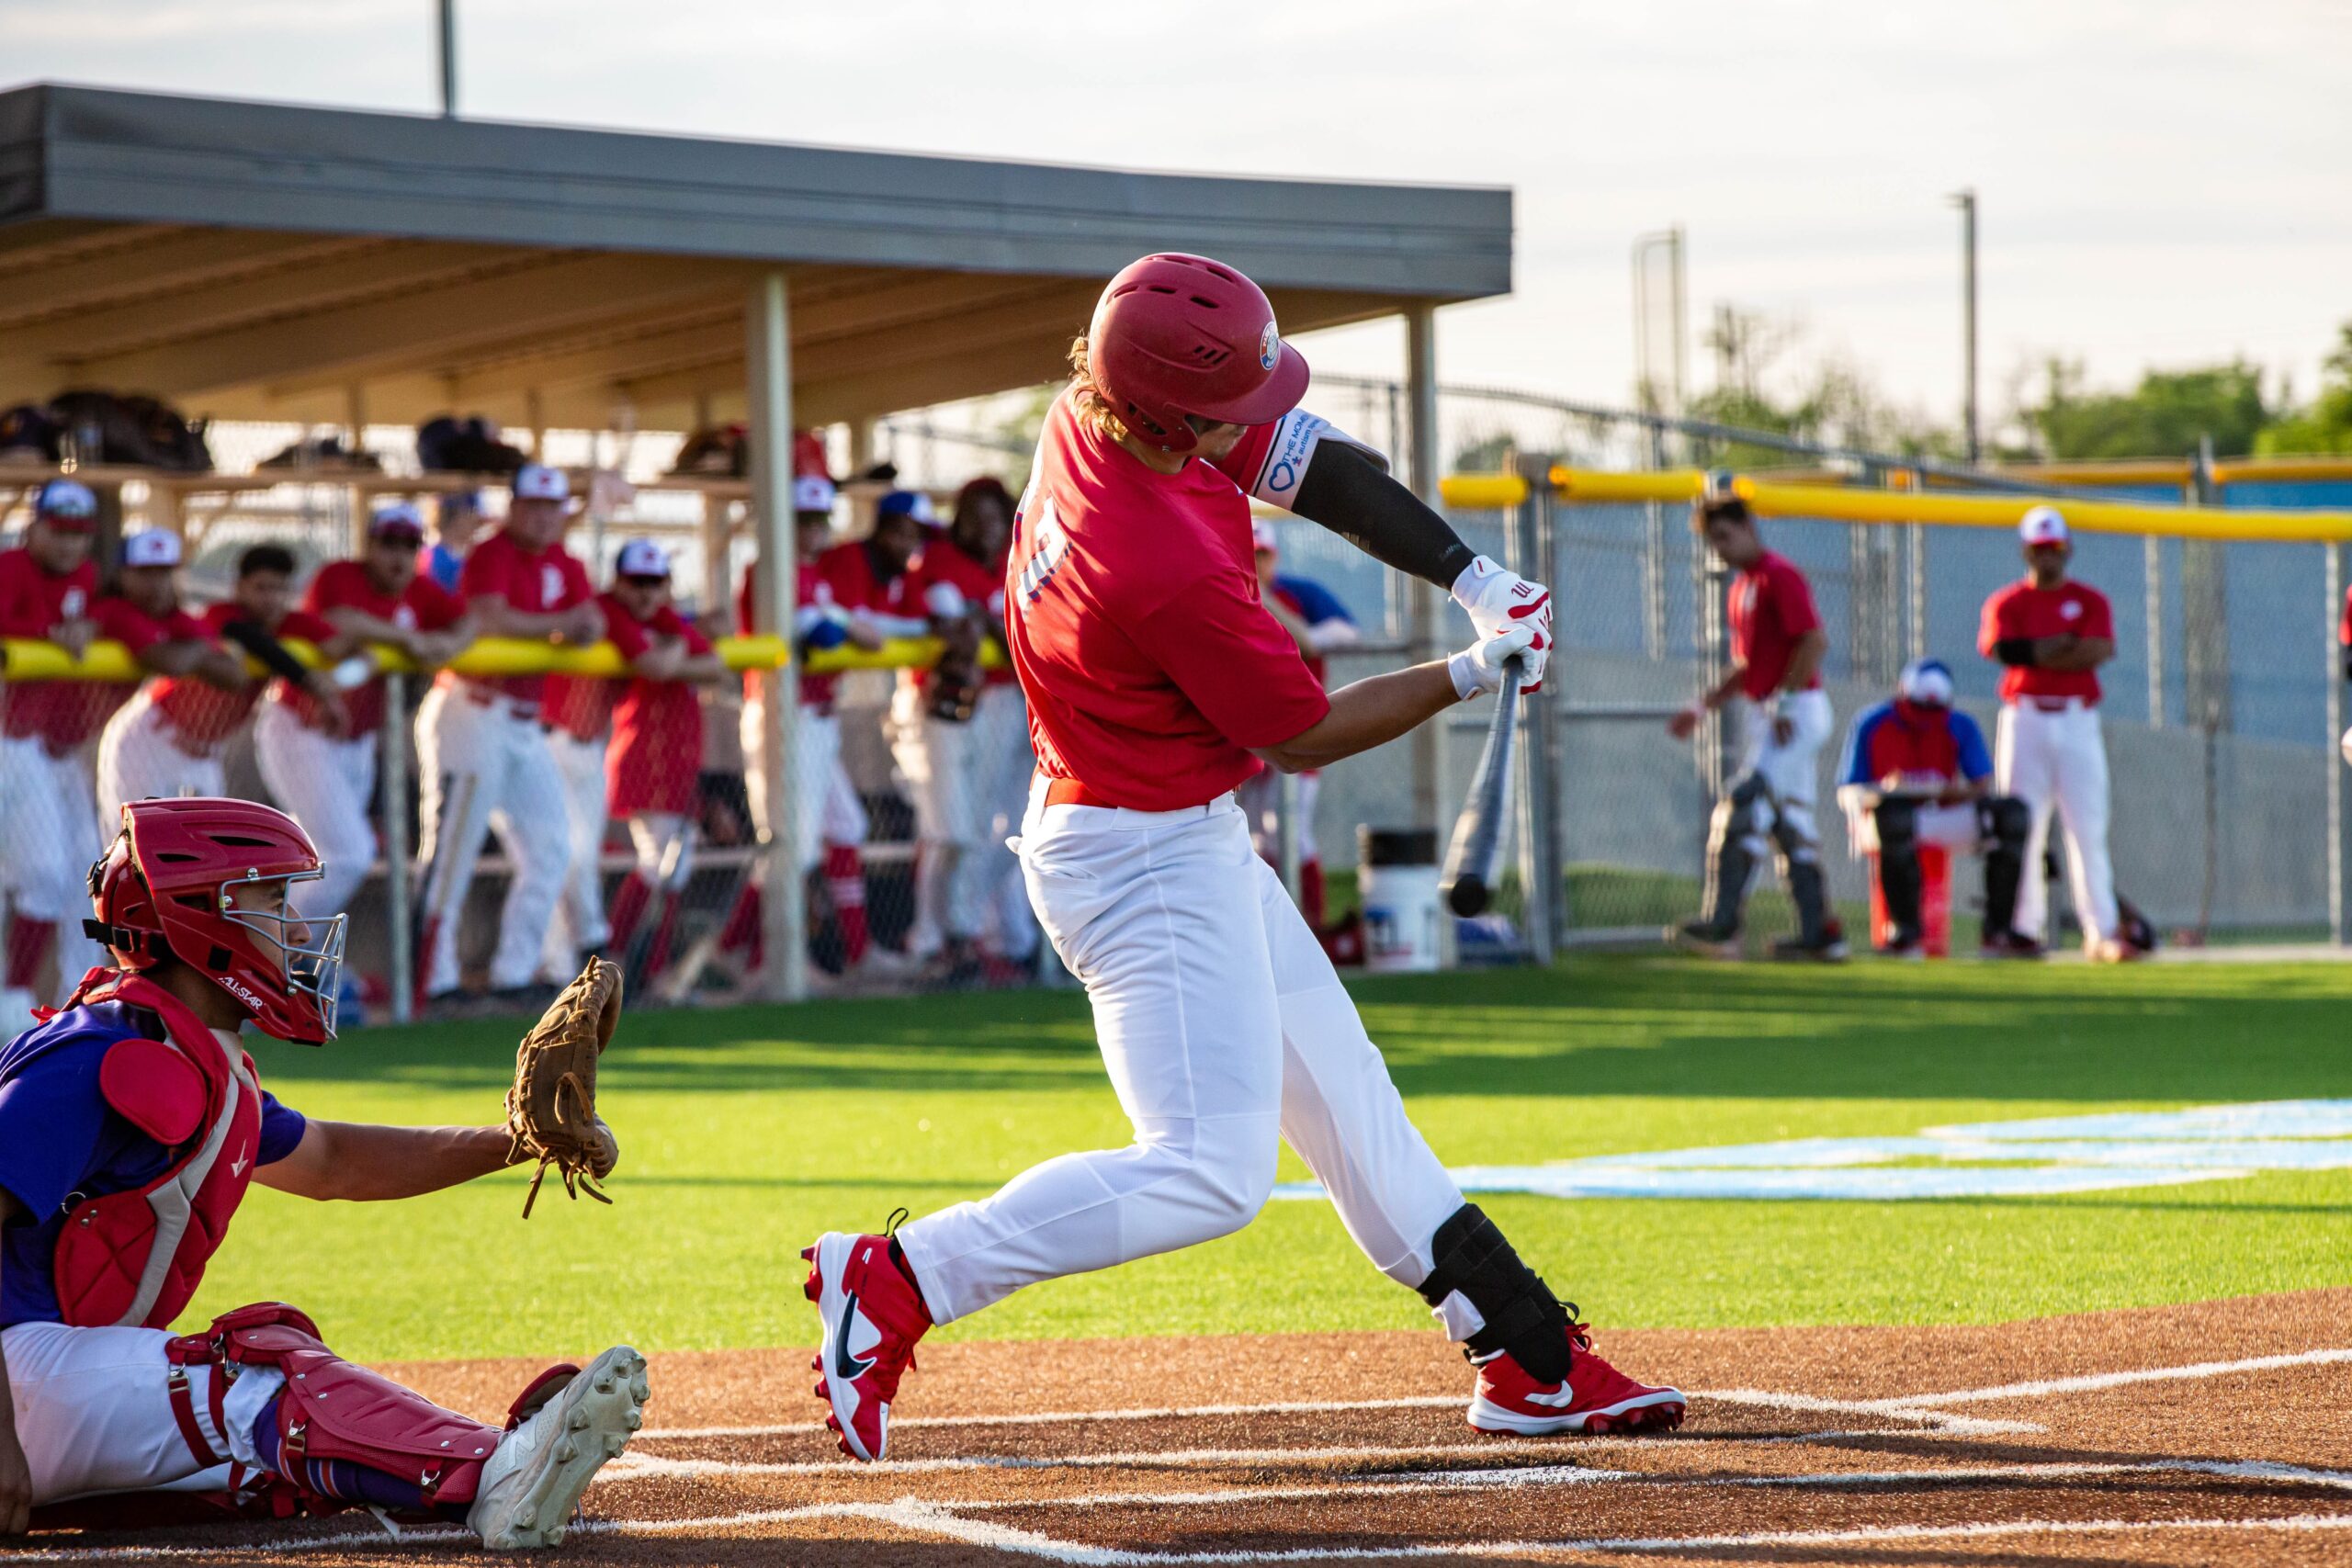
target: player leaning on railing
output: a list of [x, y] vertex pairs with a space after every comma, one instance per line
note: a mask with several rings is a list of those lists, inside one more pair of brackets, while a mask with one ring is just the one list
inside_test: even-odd
[[[1501, 682], [1504, 660], [1520, 656], [1534, 686], [1551, 641], [1549, 593], [1473, 553], [1372, 455], [1295, 406], [1309, 375], [1254, 282], [1201, 256], [1146, 256], [1112, 279], [1072, 356], [1074, 378], [1050, 408], [1008, 563], [1007, 632], [1040, 763], [1018, 848], [1034, 907], [1063, 961], [1088, 988], [1102, 1053], [1136, 1135], [1126, 1149], [1065, 1156], [1024, 1173], [993, 1197], [930, 1213], [889, 1235], [827, 1234], [805, 1252], [822, 1326], [820, 1389], [847, 1453], [872, 1461], [885, 1454], [889, 1404], [922, 1333], [1035, 1283], [1210, 1240], [1248, 1224], [1272, 1190], [1278, 1143], [1287, 1139], [1324, 1183], [1350, 1233], [1382, 1272], [1420, 1293], [1479, 1370], [1468, 1418], [1479, 1428], [1540, 1434], [1674, 1426], [1684, 1397], [1627, 1380], [1593, 1353], [1584, 1329], [1460, 1190], [1411, 1122], [1348, 994], [1273, 872], [1256, 855], [1232, 789], [1267, 763], [1288, 771], [1327, 764], [1384, 744]], [[1470, 615], [1476, 640], [1454, 658], [1372, 677], [1327, 694], [1261, 600], [1250, 533], [1251, 495], [1332, 527], [1388, 565], [1449, 589]]]

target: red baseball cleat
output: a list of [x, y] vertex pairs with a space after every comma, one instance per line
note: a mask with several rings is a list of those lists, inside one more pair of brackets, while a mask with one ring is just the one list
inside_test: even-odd
[[1588, 1325], [1571, 1321], [1567, 1328], [1571, 1356], [1567, 1380], [1560, 1384], [1536, 1382], [1507, 1352], [1497, 1352], [1479, 1364], [1479, 1382], [1467, 1414], [1468, 1425], [1482, 1432], [1539, 1436], [1566, 1433], [1596, 1435], [1668, 1430], [1680, 1426], [1685, 1411], [1685, 1396], [1677, 1389], [1642, 1384], [1623, 1375], [1591, 1350]]
[[933, 1323], [912, 1279], [893, 1261], [888, 1235], [828, 1233], [800, 1255], [812, 1265], [804, 1293], [820, 1310], [822, 1338], [811, 1368], [821, 1374], [814, 1393], [831, 1404], [826, 1425], [838, 1435], [842, 1452], [861, 1461], [880, 1461], [887, 1448], [889, 1405], [904, 1371], [913, 1365], [913, 1348]]

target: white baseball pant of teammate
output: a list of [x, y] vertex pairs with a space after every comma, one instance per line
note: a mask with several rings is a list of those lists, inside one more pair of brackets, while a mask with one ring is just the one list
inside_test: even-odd
[[168, 719], [152, 700], [152, 689], [143, 689], [112, 716], [101, 733], [96, 761], [96, 788], [101, 823], [119, 823], [122, 804], [150, 797], [219, 796], [227, 793], [219, 755], [198, 756], [187, 752], [174, 738]]
[[318, 882], [299, 886], [298, 903], [303, 916], [317, 919], [345, 911], [368, 873], [377, 853], [377, 836], [368, 813], [375, 787], [380, 736], [375, 733], [339, 739], [305, 725], [293, 711], [273, 697], [263, 702], [254, 725], [255, 761], [272, 797], [304, 829], [320, 853], [323, 872]]
[[[200, 1466], [175, 1417], [168, 1392], [167, 1331], [142, 1327], [74, 1327], [51, 1323], [25, 1323], [0, 1331], [18, 1441], [31, 1471], [31, 1500], [37, 1506], [97, 1494], [148, 1490], [219, 1490], [229, 1484], [230, 1465]], [[250, 1434], [264, 1408], [284, 1384], [284, 1374], [273, 1368], [247, 1369], [223, 1396], [226, 1433], [214, 1429], [210, 1396], [211, 1366], [187, 1367], [193, 1416], [216, 1453], [225, 1452], [248, 1468], [261, 1467]]]
[[[1279, 863], [1281, 774], [1270, 767], [1246, 782], [1235, 792], [1249, 818], [1255, 845], [1261, 858]], [[1314, 830], [1315, 811], [1319, 794], [1320, 773], [1318, 769], [1295, 774], [1298, 819], [1295, 829], [1299, 860], [1304, 863], [1320, 858]]]
[[565, 729], [548, 730], [547, 742], [560, 778], [569, 846], [570, 868], [548, 931], [542, 965], [546, 976], [561, 983], [578, 971], [583, 951], [605, 946], [611, 938], [603, 889], [602, 852], [608, 821], [605, 739], [583, 740]]
[[56, 929], [55, 962], [61, 987], [68, 989], [103, 956], [82, 931], [80, 921], [90, 912], [87, 870], [104, 851], [91, 769], [82, 750], [52, 757], [40, 739], [0, 739], [0, 880], [17, 917], [51, 923]]
[[630, 815], [627, 823], [635, 856], [635, 871], [651, 891], [658, 893], [682, 891], [692, 876], [694, 863], [693, 819], [685, 814], [646, 812]]
[[[425, 973], [427, 996], [445, 995], [459, 987], [458, 930], [486, 835], [493, 825], [514, 864], [488, 981], [493, 990], [532, 984], [539, 966], [549, 922], [570, 868], [570, 844], [563, 784], [537, 717], [500, 695], [488, 704], [436, 682], [420, 705], [417, 721], [424, 863], [435, 868], [424, 907], [443, 917]], [[445, 788], [454, 773], [469, 773], [475, 781], [462, 822], [445, 821]]]
[[2073, 895], [2086, 946], [2115, 938], [2120, 927], [2109, 849], [2109, 781], [2098, 708], [2077, 697], [2029, 699], [2003, 705], [1996, 730], [1996, 791], [2023, 799], [2032, 815], [2024, 852], [2025, 870], [2012, 927], [2020, 934], [2041, 941], [2048, 919], [2046, 882], [2041, 871], [2053, 808], [2064, 826]]
[[2339, 743], [2339, 748], [2346, 765], [2352, 765], [2352, 728], [2347, 728]]
[[[1733, 717], [1739, 746], [1735, 780], [1755, 773], [1770, 787], [1770, 800], [1758, 803], [1754, 852], [1759, 863], [1766, 851], [1761, 836], [1770, 832], [1775, 818], [1789, 825], [1804, 841], [1818, 845], [1819, 834], [1814, 812], [1818, 789], [1819, 756], [1833, 729], [1833, 713], [1826, 692], [1815, 689], [1779, 694], [1772, 704], [1760, 704], [1743, 695], [1732, 699], [1724, 708]], [[1775, 717], [1789, 718], [1792, 733], [1785, 742], [1774, 737]]]
[[999, 953], [1019, 964], [1035, 956], [1042, 937], [1017, 855], [998, 856], [996, 849], [1020, 829], [1036, 763], [1028, 731], [1026, 701], [1018, 684], [985, 686], [972, 722], [978, 784], [988, 809], [981, 870], [984, 891], [994, 919]]
[[[797, 800], [797, 852], [803, 873], [817, 866], [826, 844], [859, 845], [865, 838], [869, 819], [840, 759], [841, 742], [838, 716], [801, 712], [796, 730]], [[767, 816], [764, 766], [760, 734], [763, 722], [763, 705], [755, 695], [744, 702], [740, 730], [745, 762], [746, 787], [756, 829], [763, 840], [772, 834]]]
[[970, 720], [960, 722], [933, 717], [918, 687], [902, 682], [894, 692], [890, 719], [892, 753], [912, 797], [919, 843], [914, 919], [906, 940], [910, 955], [921, 960], [937, 954], [946, 940], [976, 942], [984, 931], [989, 913], [988, 872], [1001, 869], [987, 852], [994, 812], [980, 769], [990, 735], [983, 735], [978, 705]]
[[1381, 1271], [1410, 1288], [1428, 1278], [1436, 1229], [1463, 1206], [1462, 1193], [1408, 1118], [1384, 1064], [1319, 943], [1253, 846], [1244, 815], [1229, 793], [1204, 806], [1160, 813], [1044, 804], [1042, 781], [1035, 788], [1018, 850], [1034, 905], [1061, 959], [1087, 987], [1104, 1063], [1136, 1137], [1130, 1147], [1063, 1156], [1029, 1170], [989, 1199], [958, 1204], [905, 1224], [896, 1234], [936, 1322], [964, 1316], [1031, 1284], [1220, 1237], [1247, 1223], [1272, 1193], [1280, 1141], [1288, 1141], [1325, 1185], [1349, 1234]]

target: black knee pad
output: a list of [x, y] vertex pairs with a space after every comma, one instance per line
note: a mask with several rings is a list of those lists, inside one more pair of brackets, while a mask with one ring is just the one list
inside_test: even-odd
[[1873, 814], [1882, 853], [1904, 853], [1917, 850], [1917, 801], [1907, 798], [1889, 798], [1881, 801]]
[[1466, 1203], [1437, 1229], [1432, 1244], [1435, 1264], [1419, 1292], [1433, 1308], [1457, 1291], [1478, 1309], [1485, 1325], [1466, 1342], [1466, 1352], [1474, 1360], [1501, 1350], [1510, 1353], [1531, 1376], [1544, 1382], [1559, 1382], [1566, 1378], [1570, 1354], [1566, 1330], [1573, 1309], [1564, 1306], [1537, 1275], [1524, 1264], [1493, 1222], [1475, 1204]]
[[1977, 802], [1980, 834], [2001, 844], [2021, 847], [2030, 831], [2031, 813], [2025, 802], [2013, 796], [1994, 795]]

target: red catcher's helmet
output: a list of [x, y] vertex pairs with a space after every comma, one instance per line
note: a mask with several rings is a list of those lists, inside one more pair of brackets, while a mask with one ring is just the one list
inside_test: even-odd
[[[240, 798], [148, 798], [124, 805], [122, 831], [106, 855], [92, 866], [88, 880], [96, 917], [84, 927], [127, 971], [152, 969], [167, 953], [209, 977], [245, 1009], [266, 1032], [290, 1042], [317, 1044], [333, 1038], [341, 979], [345, 916], [309, 923], [290, 910], [243, 909], [232, 903], [232, 890], [242, 885], [283, 882], [290, 907], [291, 884], [319, 879], [322, 861], [304, 831], [288, 815]], [[296, 926], [311, 925], [308, 942], [290, 942]]]
[[1164, 252], [1132, 262], [1111, 280], [1098, 302], [1088, 334], [1088, 367], [1094, 382], [1116, 415], [1139, 437], [1171, 454], [1191, 451], [1197, 440], [1184, 415], [1247, 426], [1268, 423], [1295, 409], [1307, 384], [1310, 371], [1302, 355], [1280, 338], [1271, 303], [1258, 286], [1237, 270], [1206, 257]]

